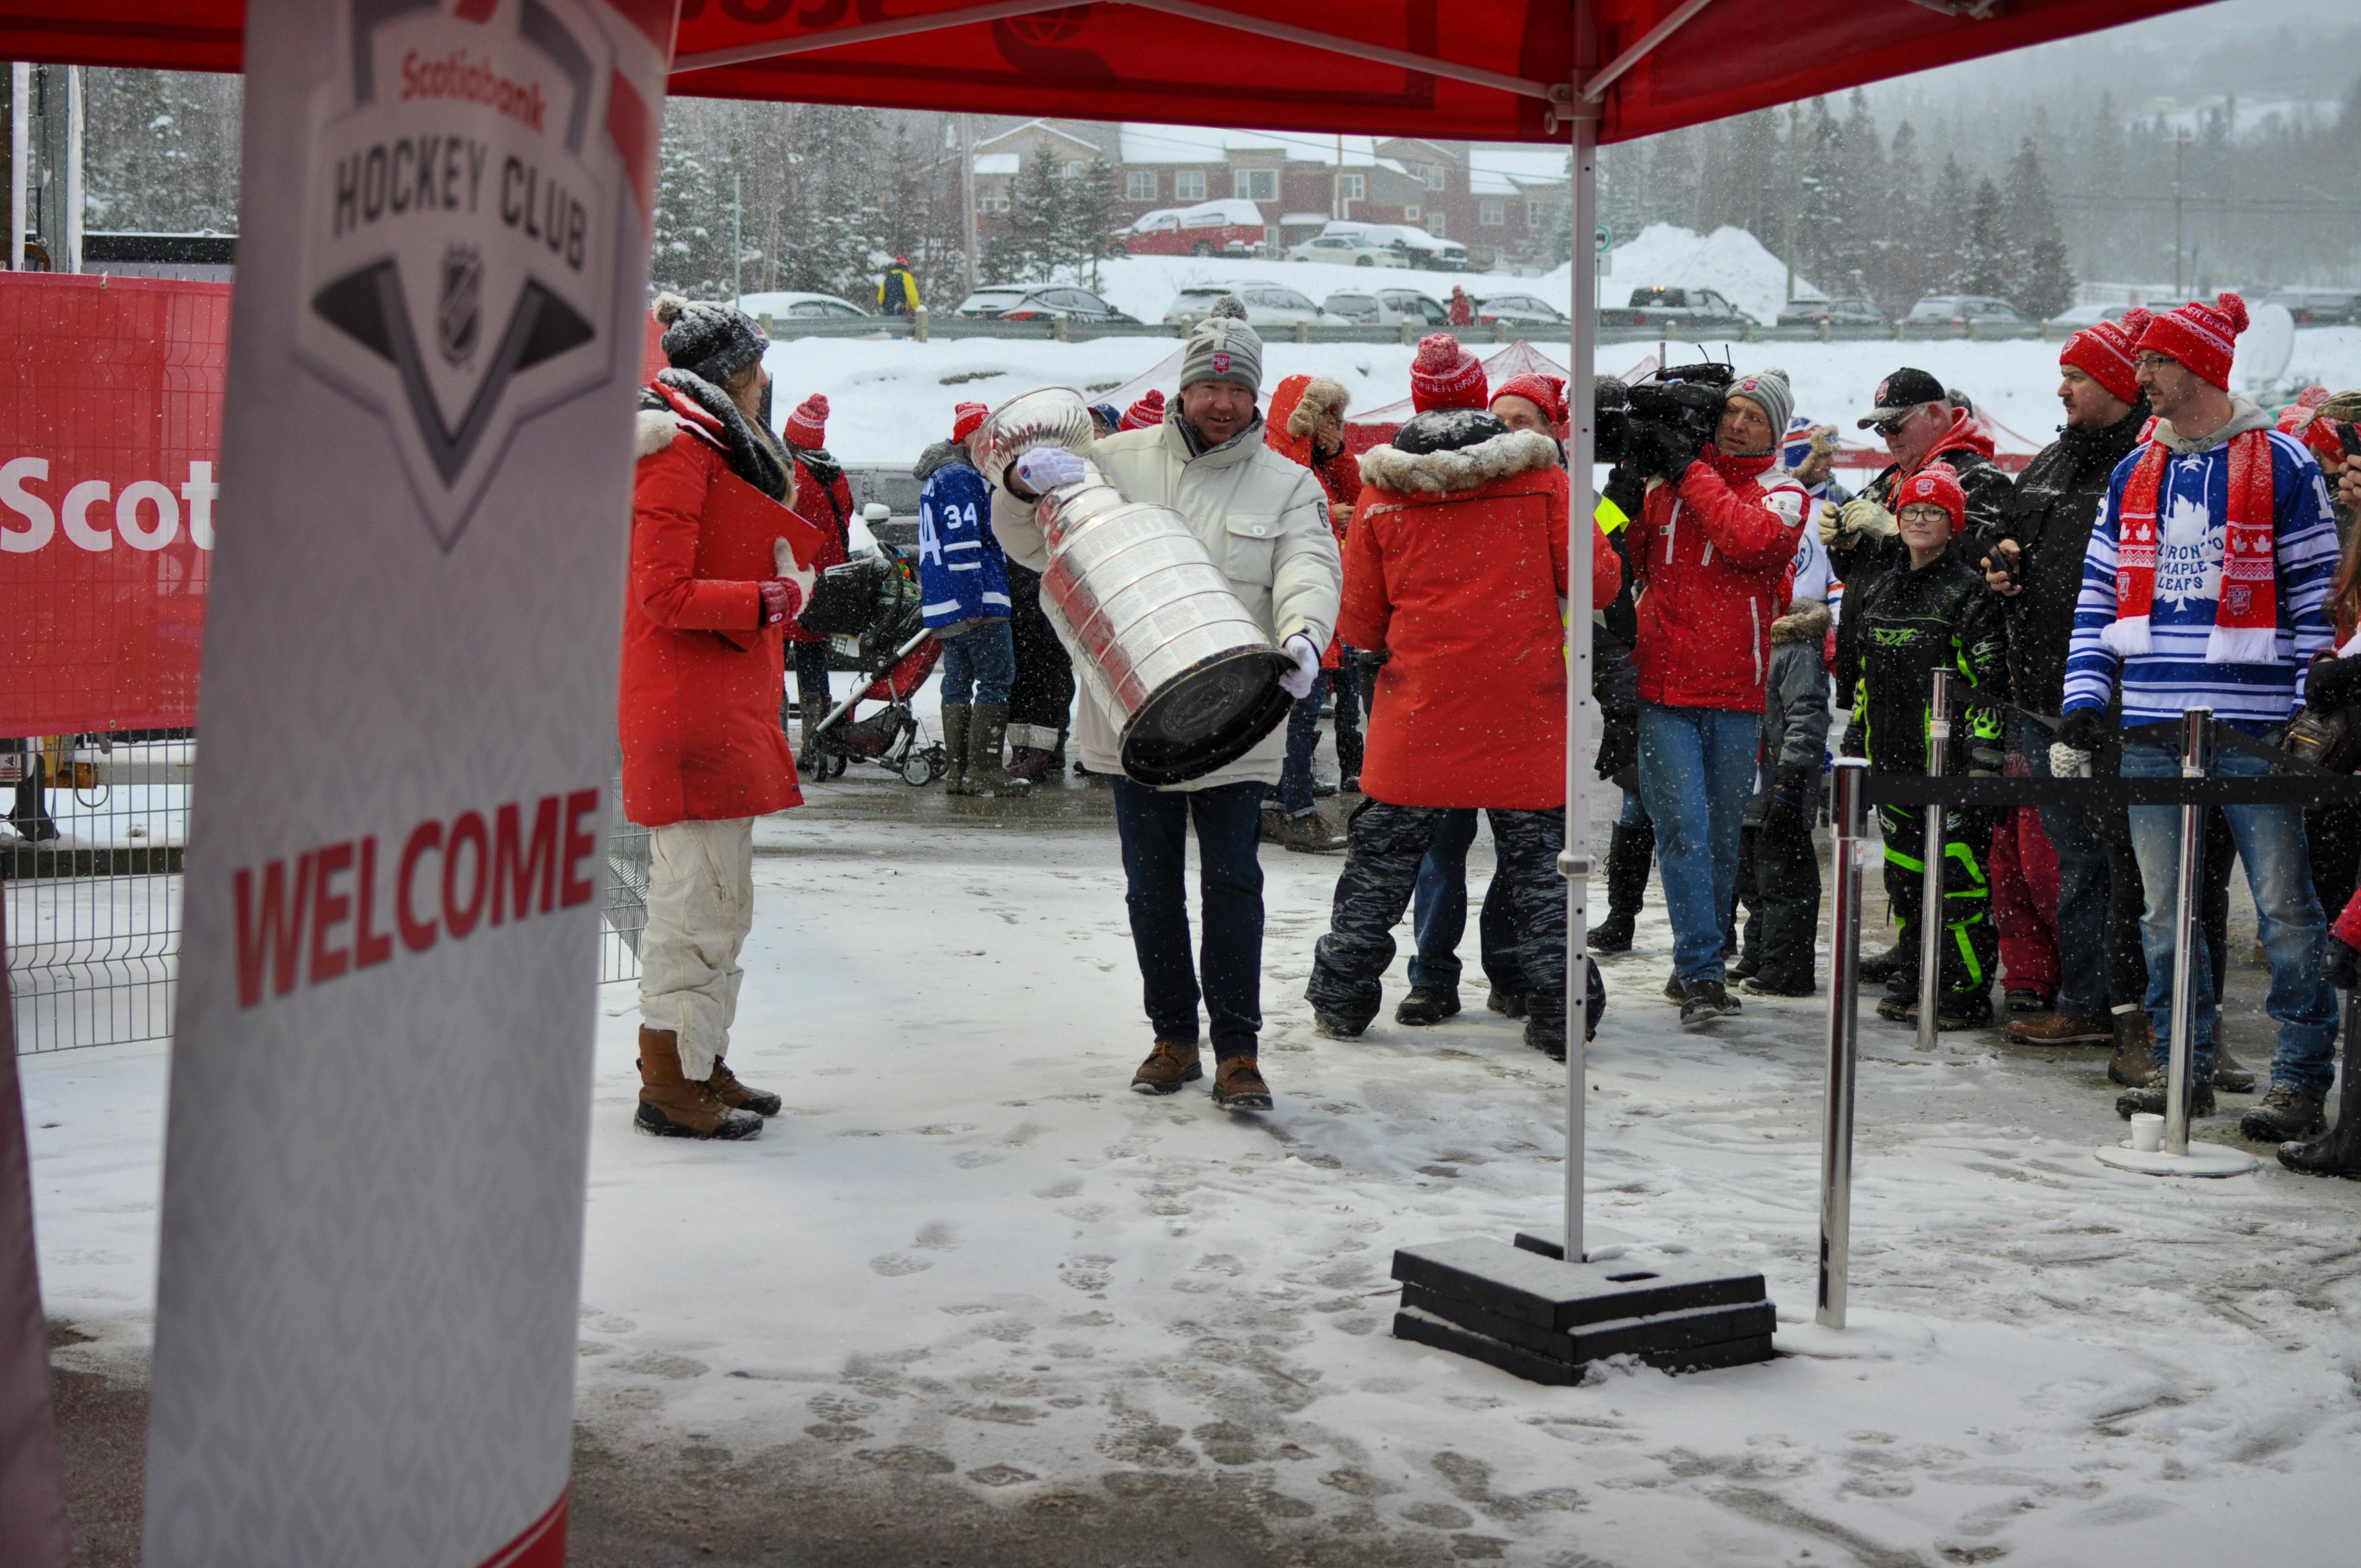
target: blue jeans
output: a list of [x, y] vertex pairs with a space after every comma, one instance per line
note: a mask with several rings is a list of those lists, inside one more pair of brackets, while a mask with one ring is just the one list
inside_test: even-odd
[[1762, 721], [1760, 712], [1668, 707], [1642, 700], [1639, 708], [1637, 772], [1642, 806], [1655, 828], [1657, 859], [1666, 909], [1675, 935], [1674, 973], [1685, 984], [1725, 979], [1722, 953], [1729, 913], [1734, 896], [1744, 810], [1751, 797]]
[[[2324, 1098], [2333, 1080], [2338, 1003], [2321, 970], [2325, 925], [2312, 882], [2301, 807], [2293, 806], [2232, 806], [2222, 807], [2246, 874], [2272, 978], [2265, 1010], [2280, 1026], [2271, 1080], [2310, 1097]], [[2169, 1064], [2171, 993], [2176, 953], [2180, 807], [2135, 806], [2129, 811], [2133, 843], [2146, 893], [2141, 931], [2148, 974], [2147, 1003], [2154, 1026], [2158, 1065]], [[2195, 959], [2192, 1082], [2208, 1081], [2213, 1070], [2219, 1013], [2212, 967], [2202, 926]], [[2147, 742], [2127, 742], [2123, 749], [2122, 775], [2127, 778], [2179, 777], [2179, 751]], [[2268, 774], [2268, 763], [2225, 747], [2216, 753], [2212, 776], [2252, 779]]]
[[[1474, 808], [1446, 810], [1437, 826], [1418, 870], [1411, 916], [1416, 947], [1407, 970], [1411, 988], [1432, 987], [1455, 992], [1463, 969], [1456, 949], [1464, 934], [1467, 905], [1466, 861], [1477, 830], [1478, 811]], [[1521, 995], [1527, 990], [1516, 951], [1519, 940], [1506, 880], [1497, 870], [1488, 887], [1478, 919], [1483, 967], [1488, 981], [1504, 993]]]
[[[2109, 882], [2105, 847], [2091, 827], [2086, 807], [2071, 805], [2037, 807], [2043, 828], [2059, 858], [2059, 890], [2055, 928], [2059, 958], [2059, 981], [2055, 1003], [2057, 1014], [2077, 1020], [2106, 1022], [2110, 1015], [2107, 956]], [[2015, 740], [2035, 778], [2052, 778], [2048, 751], [2051, 736], [2048, 730], [2018, 718]]]
[[1003, 617], [982, 620], [961, 635], [941, 639], [943, 651], [940, 700], [945, 705], [961, 706], [973, 704], [1007, 705], [1016, 672], [1014, 644], [1010, 622]]
[[[1197, 1042], [1201, 995], [1210, 1018], [1212, 1047], [1217, 1059], [1256, 1056], [1261, 1017], [1259, 1004], [1260, 962], [1265, 916], [1258, 853], [1260, 807], [1267, 786], [1251, 781], [1195, 791], [1158, 791], [1116, 775], [1112, 781], [1131, 930], [1142, 979], [1144, 1009], [1159, 1041]], [[1186, 837], [1193, 820], [1199, 847], [1202, 938], [1193, 964], [1185, 883]]]

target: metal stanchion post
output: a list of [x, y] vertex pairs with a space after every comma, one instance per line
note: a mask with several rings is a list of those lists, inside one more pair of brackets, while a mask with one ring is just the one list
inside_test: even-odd
[[1839, 759], [1834, 770], [1834, 899], [1831, 925], [1831, 991], [1828, 1016], [1821, 1183], [1819, 1271], [1817, 1321], [1837, 1330], [1845, 1327], [1849, 1264], [1850, 1203], [1857, 1055], [1858, 983], [1864, 822], [1862, 788], [1868, 763], [1862, 758]]
[[[2180, 808], [2176, 943], [2172, 988], [2169, 1075], [2164, 1144], [2166, 1153], [2180, 1157], [2188, 1153], [2188, 1097], [2193, 1054], [2195, 976], [2198, 965], [2200, 883], [2205, 806], [2193, 802]], [[2190, 708], [2185, 715], [2181, 772], [2183, 779], [2200, 779], [2209, 772], [2213, 744], [2211, 708]]]
[[[1931, 1050], [1937, 1043], [1944, 857], [1943, 806], [1931, 800], [1924, 808], [1922, 844], [1922, 895], [1917, 1046]], [[1950, 671], [1938, 669], [1933, 673], [1927, 746], [1928, 777], [1939, 779], [1946, 771], [1951, 727], [1949, 713]]]

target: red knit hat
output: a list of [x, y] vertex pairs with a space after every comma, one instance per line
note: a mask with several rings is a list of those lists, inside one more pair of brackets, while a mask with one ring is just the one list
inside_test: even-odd
[[1118, 429], [1126, 431], [1159, 426], [1164, 422], [1166, 408], [1165, 399], [1160, 389], [1151, 389], [1125, 412]]
[[1950, 516], [1952, 536], [1956, 538], [1964, 529], [1966, 499], [1955, 470], [1949, 464], [1938, 462], [1924, 466], [1903, 483], [1894, 498], [1896, 516], [1904, 508], [1916, 503], [1932, 503], [1943, 506]]
[[988, 405], [979, 401], [962, 401], [955, 405], [954, 422], [950, 439], [954, 442], [963, 442], [979, 427], [989, 414]]
[[1454, 409], [1480, 411], [1488, 408], [1487, 379], [1480, 363], [1468, 354], [1451, 334], [1435, 334], [1420, 340], [1411, 372], [1412, 404], [1418, 412]]
[[1525, 372], [1510, 378], [1492, 390], [1491, 402], [1510, 395], [1524, 398], [1536, 405], [1554, 429], [1564, 429], [1567, 418], [1563, 378], [1533, 372]]
[[824, 394], [814, 393], [798, 405], [785, 422], [783, 432], [784, 438], [787, 443], [807, 450], [821, 449], [825, 444], [825, 429], [829, 411], [829, 404]]
[[[2133, 360], [2134, 338], [2125, 326], [2104, 320], [2069, 337], [2059, 356], [2059, 365], [2079, 367], [2122, 402], [2136, 402], [2139, 393]], [[2142, 318], [2140, 324], [2145, 328], [2148, 313], [2138, 311], [2126, 314], [2127, 324], [2135, 313]]]
[[2153, 352], [2170, 357], [2204, 380], [2226, 391], [2235, 351], [2235, 339], [2248, 325], [2248, 314], [2243, 300], [2233, 292], [2219, 293], [2213, 305], [2195, 302], [2153, 318], [2136, 339], [2135, 352]]

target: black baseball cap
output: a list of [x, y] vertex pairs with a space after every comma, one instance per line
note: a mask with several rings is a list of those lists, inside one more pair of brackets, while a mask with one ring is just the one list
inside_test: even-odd
[[1878, 385], [1873, 399], [1874, 405], [1870, 414], [1857, 422], [1858, 428], [1869, 429], [1922, 404], [1946, 401], [1948, 395], [1944, 384], [1924, 370], [1905, 367], [1892, 373]]

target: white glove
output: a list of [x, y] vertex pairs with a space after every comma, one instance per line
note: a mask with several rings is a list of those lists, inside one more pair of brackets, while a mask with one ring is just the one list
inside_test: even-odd
[[2050, 771], [2053, 776], [2061, 779], [2089, 778], [2092, 776], [2092, 753], [2070, 747], [2062, 741], [2056, 741], [2049, 748]]
[[1321, 652], [1305, 634], [1300, 633], [1291, 634], [1282, 644], [1281, 651], [1294, 659], [1296, 669], [1279, 676], [1279, 685], [1293, 698], [1302, 700], [1310, 696], [1321, 670]]
[[1037, 496], [1044, 495], [1062, 486], [1081, 480], [1086, 476], [1086, 466], [1082, 458], [1065, 448], [1046, 445], [1034, 448], [1022, 455], [1012, 465], [1011, 470], [1021, 483]]
[[1845, 503], [1839, 512], [1839, 534], [1871, 539], [1896, 534], [1899, 528], [1894, 515], [1869, 498], [1861, 497]]
[[799, 591], [801, 604], [807, 606], [810, 604], [817, 574], [814, 568], [805, 566], [796, 561], [785, 538], [777, 536], [774, 540], [774, 556], [777, 576], [795, 584]]

